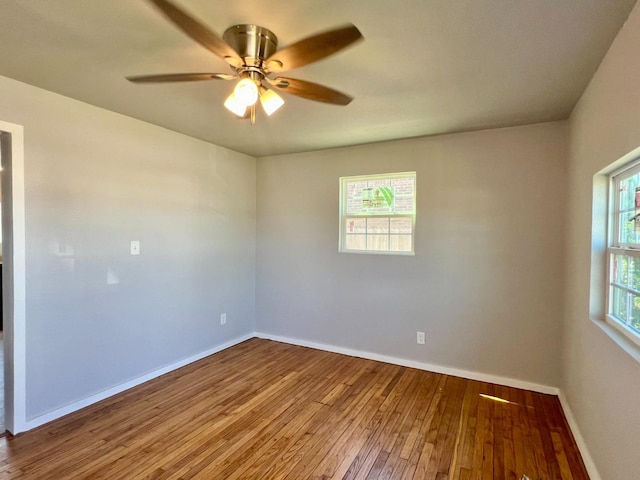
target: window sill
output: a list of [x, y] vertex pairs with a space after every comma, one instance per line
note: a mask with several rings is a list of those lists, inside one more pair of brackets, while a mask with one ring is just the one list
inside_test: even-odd
[[627, 335], [620, 331], [618, 327], [610, 324], [604, 319], [591, 318], [592, 322], [596, 324], [606, 334], [627, 353], [639, 363], [640, 363], [640, 346], [634, 340], [630, 339]]
[[632, 329], [627, 327], [610, 315], [606, 315], [605, 318], [606, 323], [612, 327], [617, 330], [623, 335], [638, 348], [640, 348], [640, 337], [636, 331]]
[[339, 250], [339, 253], [344, 254], [372, 255], [395, 256], [415, 256], [415, 253], [412, 251], [408, 252], [400, 251], [386, 251], [382, 250], [378, 251], [374, 250]]

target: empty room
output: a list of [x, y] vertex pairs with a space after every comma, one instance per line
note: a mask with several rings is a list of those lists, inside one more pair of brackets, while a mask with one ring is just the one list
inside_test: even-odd
[[0, 479], [171, 479], [622, 480], [640, 478], [640, 6], [633, 0], [379, 0], [262, 2], [205, 0], [5, 1], [0, 8], [1, 316]]

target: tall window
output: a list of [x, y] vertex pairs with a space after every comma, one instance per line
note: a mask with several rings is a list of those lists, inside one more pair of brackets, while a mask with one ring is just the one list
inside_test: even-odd
[[414, 238], [416, 203], [416, 173], [412, 172], [398, 173], [340, 178], [340, 252], [400, 254], [412, 255], [414, 251]]
[[640, 162], [636, 162], [626, 168], [611, 175], [610, 228], [610, 238], [608, 251], [609, 263], [609, 283], [607, 300], [608, 308], [607, 321], [636, 343], [640, 345]]

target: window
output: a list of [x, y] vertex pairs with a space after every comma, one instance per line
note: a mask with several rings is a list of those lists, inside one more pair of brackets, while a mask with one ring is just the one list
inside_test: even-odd
[[412, 172], [398, 173], [340, 178], [340, 252], [396, 254], [412, 255], [414, 251], [414, 239], [416, 200], [416, 173]]
[[607, 321], [640, 346], [640, 162], [635, 162], [626, 168], [613, 174], [610, 181], [611, 195], [610, 202], [609, 223], [610, 227], [608, 251], [608, 272]]

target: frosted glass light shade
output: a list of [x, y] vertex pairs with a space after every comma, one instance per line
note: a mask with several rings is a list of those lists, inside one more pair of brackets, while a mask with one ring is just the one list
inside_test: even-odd
[[277, 93], [272, 90], [266, 89], [262, 89], [265, 90], [261, 92], [260, 99], [261, 104], [266, 114], [270, 116], [276, 111], [284, 104], [284, 100]]
[[240, 102], [236, 97], [233, 92], [226, 100], [223, 105], [230, 111], [241, 118], [245, 115], [247, 107], [244, 103]]
[[252, 79], [248, 78], [244, 78], [239, 81], [234, 90], [234, 94], [236, 99], [247, 107], [255, 104], [258, 99], [259, 94], [258, 87]]

